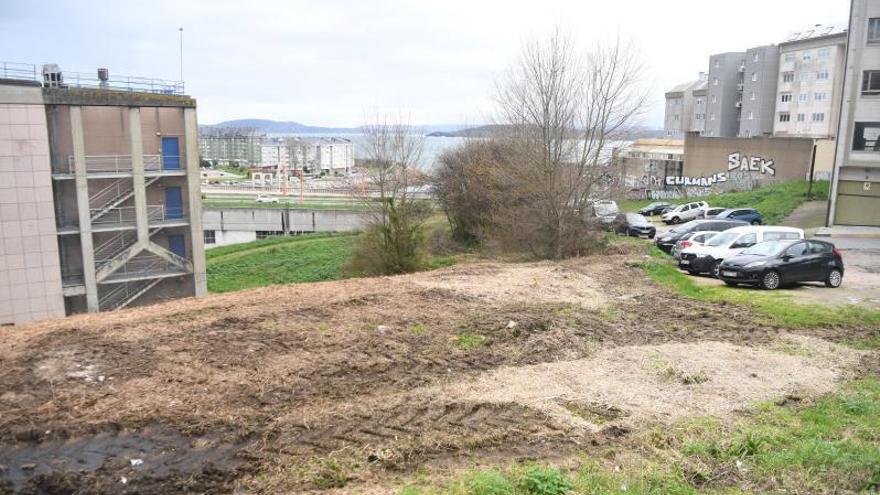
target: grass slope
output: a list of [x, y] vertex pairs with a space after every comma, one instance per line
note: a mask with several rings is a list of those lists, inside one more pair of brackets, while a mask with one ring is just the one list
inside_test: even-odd
[[[706, 201], [711, 207], [753, 207], [763, 214], [765, 224], [775, 224], [780, 222], [790, 213], [807, 199], [808, 181], [792, 181], [748, 191], [720, 193], [693, 199]], [[829, 181], [818, 181], [813, 184], [812, 195], [811, 199], [822, 200], [828, 197]], [[621, 208], [625, 211], [635, 211], [654, 201], [648, 200], [621, 202]]]
[[840, 390], [813, 403], [798, 405], [769, 403], [760, 405], [737, 421], [729, 425], [713, 418], [695, 419], [648, 431], [633, 438], [634, 448], [619, 456], [613, 451], [591, 451], [592, 456], [583, 455], [578, 469], [564, 470], [534, 465], [510, 465], [500, 469], [475, 470], [444, 484], [422, 483], [406, 487], [399, 493], [408, 495], [557, 494], [628, 494], [773, 493], [876, 493], [880, 488], [880, 378], [873, 376], [845, 384]]
[[220, 293], [270, 285], [343, 279], [343, 269], [349, 260], [353, 249], [357, 234], [345, 235], [310, 235], [291, 237], [278, 237], [237, 245], [218, 247], [206, 252], [207, 263], [208, 287], [210, 292]]

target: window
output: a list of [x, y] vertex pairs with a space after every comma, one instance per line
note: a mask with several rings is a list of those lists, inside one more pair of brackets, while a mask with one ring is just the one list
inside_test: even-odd
[[797, 116], [797, 122], [805, 122], [805, 114], [803, 113], [798, 113]]
[[880, 42], [880, 18], [870, 18], [868, 25], [867, 42]]
[[880, 122], [856, 122], [854, 126], [854, 136], [853, 151], [867, 151], [880, 152]]
[[714, 78], [713, 79], [713, 85], [717, 86], [718, 84], [718, 78], [716, 77]]
[[679, 120], [679, 115], [677, 114], [675, 115], [674, 116], [674, 120], [677, 121]]
[[794, 81], [794, 72], [783, 72], [783, 82], [786, 83], [790, 83]]
[[758, 79], [757, 73], [755, 72], [753, 72], [751, 76], [751, 80], [752, 82], [756, 82]]
[[781, 97], [780, 101], [784, 103], [789, 102], [791, 102], [792, 98], [792, 94], [790, 93], [783, 93], [781, 96]]
[[204, 244], [208, 245], [210, 244], [211, 245], [216, 244], [216, 231], [214, 230], [204, 230]]
[[779, 122], [789, 122], [790, 120], [790, 114], [788, 113], [780, 113], [779, 116]]
[[750, 93], [750, 100], [753, 101], [755, 100], [755, 92], [753, 91], [751, 92]]
[[810, 51], [804, 51], [802, 55], [802, 60], [805, 62], [807, 62], [811, 61], [812, 57], [812, 52]]
[[753, 55], [753, 60], [754, 62], [758, 62], [759, 60], [759, 53], [755, 52]]
[[827, 70], [821, 70], [816, 73], [816, 80], [819, 81], [824, 81], [829, 79], [829, 71]]
[[880, 94], [880, 70], [869, 70], [863, 72], [862, 89], [861, 88], [862, 95], [876, 95]]
[[786, 53], [784, 56], [784, 62], [790, 63], [795, 61], [796, 57], [794, 53]]
[[825, 114], [821, 112], [817, 112], [819, 113], [813, 113], [812, 116], [812, 121], [815, 122], [824, 122], [824, 118]]
[[[714, 67], [717, 68], [721, 67], [720, 66], [720, 60], [716, 59], [714, 63]], [[717, 81], [717, 78], [716, 79]]]
[[749, 247], [757, 243], [757, 233], [749, 233], [743, 235], [737, 239], [731, 247]]
[[808, 100], [808, 94], [806, 93], [800, 93], [799, 96], [799, 101], [802, 102], [807, 102]]
[[785, 255], [794, 257], [801, 256], [805, 254], [808, 246], [806, 242], [801, 242], [795, 244], [790, 247], [785, 251]]
[[753, 120], [753, 113], [754, 112], [750, 111], [748, 113], [748, 120]]
[[711, 97], [711, 102], [713, 103], [717, 103], [717, 96], [713, 94]]
[[764, 241], [787, 240], [799, 239], [800, 237], [798, 233], [794, 232], [785, 232], [773, 231], [769, 231], [764, 233], [763, 238]]
[[823, 254], [832, 252], [831, 245], [823, 242], [813, 241], [809, 242], [810, 248], [810, 252], [813, 254]]
[[817, 58], [829, 58], [831, 53], [831, 52], [830, 48], [826, 47], [825, 48], [821, 48], [817, 50]]
[[827, 93], [823, 92], [818, 92], [814, 93], [814, 100], [817, 101], [823, 101], [827, 99]]
[[715, 113], [713, 112], [711, 113], [710, 114], [710, 120], [714, 121], [715, 119]]

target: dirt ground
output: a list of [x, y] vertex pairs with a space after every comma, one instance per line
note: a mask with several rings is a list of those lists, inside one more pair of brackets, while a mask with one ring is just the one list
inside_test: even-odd
[[877, 328], [822, 328], [797, 332], [755, 324], [756, 316], [740, 306], [701, 303], [674, 296], [650, 282], [641, 270], [627, 266], [632, 256], [612, 255], [553, 263], [475, 263], [417, 275], [272, 287], [98, 315], [88, 315], [5, 330], [0, 340], [0, 491], [27, 493], [285, 493], [309, 491], [335, 493], [387, 493], [417, 474], [445, 473], [478, 462], [562, 458], [621, 438], [636, 429], [690, 415], [731, 416], [760, 400], [824, 394], [841, 381], [876, 367], [877, 356], [835, 344], [876, 334]]

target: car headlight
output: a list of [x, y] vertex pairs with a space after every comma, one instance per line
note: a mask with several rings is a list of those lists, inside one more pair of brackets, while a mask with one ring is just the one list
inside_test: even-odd
[[754, 261], [756, 262], [752, 262], [745, 265], [745, 268], [754, 268], [766, 265], [766, 261]]

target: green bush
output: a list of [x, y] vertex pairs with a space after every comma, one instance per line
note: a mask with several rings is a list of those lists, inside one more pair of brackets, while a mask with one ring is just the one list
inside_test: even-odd
[[468, 495], [511, 495], [513, 492], [513, 485], [500, 473], [496, 471], [481, 471], [475, 473], [469, 477], [465, 483]]
[[568, 477], [558, 469], [539, 467], [533, 467], [528, 470], [520, 481], [520, 486], [526, 493], [534, 495], [563, 495], [572, 490], [573, 486]]

